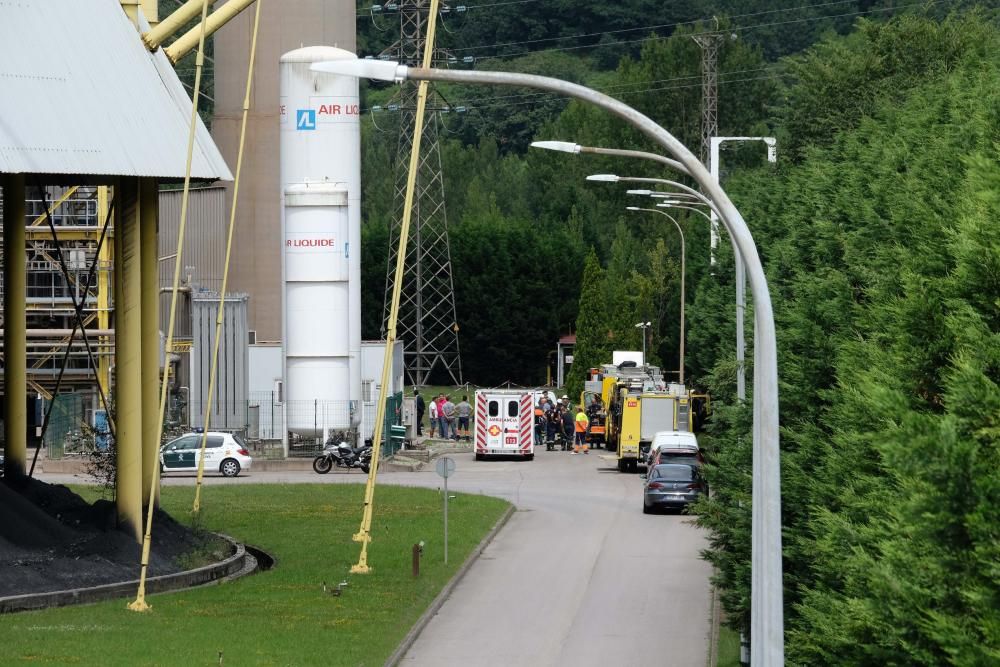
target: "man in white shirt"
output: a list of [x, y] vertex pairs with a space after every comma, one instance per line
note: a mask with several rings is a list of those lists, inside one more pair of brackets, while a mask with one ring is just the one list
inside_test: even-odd
[[428, 405], [429, 417], [429, 438], [435, 438], [435, 432], [439, 419], [439, 408], [436, 400], [431, 400]]

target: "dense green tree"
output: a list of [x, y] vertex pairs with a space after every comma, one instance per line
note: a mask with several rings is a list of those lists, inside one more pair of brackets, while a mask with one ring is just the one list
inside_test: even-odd
[[[998, 29], [973, 15], [939, 22], [905, 17], [842, 42], [828, 42], [802, 59], [804, 91], [790, 95], [786, 119], [804, 113], [797, 100], [829, 113], [830, 133], [804, 142], [797, 164], [775, 172], [743, 174], [728, 184], [753, 229], [767, 269], [778, 324], [782, 414], [782, 470], [787, 651], [790, 664], [978, 665], [995, 663], [1000, 649], [996, 567], [997, 418], [998, 348], [998, 244], [986, 228], [997, 216], [998, 152], [994, 143], [1000, 126], [994, 82], [1000, 69]], [[748, 460], [729, 448], [742, 431], [717, 411], [711, 434], [715, 463], [709, 468], [717, 492], [700, 519], [714, 531], [711, 559], [717, 564], [731, 621], [746, 628], [749, 599], [746, 526], [738, 522], [751, 486], [740, 474]], [[815, 80], [892, 52], [901, 59], [893, 93], [870, 95], [860, 115], [841, 87], [814, 87]], [[708, 377], [714, 388], [725, 385], [725, 358]], [[940, 57], [942, 45], [955, 53]], [[941, 66], [923, 66], [939, 57]]]
[[586, 257], [582, 277], [578, 313], [576, 323], [576, 342], [573, 367], [567, 381], [567, 391], [575, 397], [582, 391], [584, 374], [588, 368], [597, 367], [609, 361], [612, 344], [607, 315], [606, 286], [605, 272], [593, 248]]

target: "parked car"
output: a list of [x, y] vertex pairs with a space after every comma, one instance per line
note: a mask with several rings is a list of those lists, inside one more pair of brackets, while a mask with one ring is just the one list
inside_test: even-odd
[[[236, 434], [210, 431], [207, 435], [204, 472], [218, 472], [227, 477], [235, 477], [242, 471], [251, 469], [252, 459], [241, 437]], [[163, 445], [160, 452], [161, 473], [197, 470], [203, 434], [191, 432], [183, 435]]]
[[648, 465], [650, 469], [661, 464], [684, 464], [697, 466], [701, 466], [704, 462], [700, 454], [692, 454], [690, 451], [681, 449], [661, 449], [657, 451]]
[[643, 512], [647, 514], [658, 508], [683, 508], [708, 492], [698, 465], [671, 463], [653, 466], [645, 477], [643, 505]]
[[660, 450], [669, 450], [673, 453], [696, 456], [698, 460], [703, 462], [695, 434], [687, 431], [660, 431], [654, 434], [646, 461], [648, 467], [655, 465], [654, 460]]

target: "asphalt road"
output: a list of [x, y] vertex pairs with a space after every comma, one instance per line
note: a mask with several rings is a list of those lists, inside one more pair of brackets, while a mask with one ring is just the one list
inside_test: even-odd
[[[518, 509], [421, 634], [402, 662], [407, 665], [448, 666], [570, 665], [704, 667], [708, 660], [711, 596], [709, 564], [698, 557], [707, 544], [705, 532], [692, 525], [690, 517], [675, 514], [644, 515], [641, 510], [641, 481], [637, 475], [620, 474], [599, 449], [589, 455], [538, 451], [534, 461], [474, 461], [471, 454], [456, 454], [457, 469], [448, 485], [457, 491], [481, 493], [509, 499]], [[232, 480], [208, 476], [207, 483], [242, 483], [361, 482], [365, 477], [357, 471], [319, 476], [311, 472], [250, 472]], [[418, 473], [380, 473], [381, 483], [437, 487], [442, 483], [431, 467]], [[193, 476], [168, 475], [164, 484], [193, 484]], [[43, 475], [47, 482], [79, 481], [67, 475]]]

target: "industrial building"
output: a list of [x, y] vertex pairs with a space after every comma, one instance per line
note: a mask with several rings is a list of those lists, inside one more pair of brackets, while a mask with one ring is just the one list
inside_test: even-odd
[[[171, 366], [165, 421], [168, 432], [203, 427], [207, 405], [212, 427], [241, 431], [265, 447], [283, 444], [284, 453], [316, 444], [332, 430], [347, 430], [360, 439], [370, 435], [381, 369], [381, 343], [360, 341], [358, 268], [354, 265], [342, 284], [351, 291], [350, 309], [330, 310], [327, 325], [346, 319], [355, 323], [339, 373], [328, 365], [300, 383], [288, 386], [282, 352], [289, 340], [282, 330], [286, 289], [283, 285], [282, 189], [278, 143], [284, 105], [279, 92], [279, 59], [304, 43], [328, 44], [350, 54], [355, 46], [354, 5], [345, 1], [308, 0], [287, 6], [270, 3], [262, 7], [241, 189], [219, 359], [217, 392], [209, 399], [207, 381], [223, 268], [226, 232], [233, 196], [232, 182], [216, 178], [235, 162], [249, 53], [252, 11], [235, 15], [213, 37], [204, 81], [210, 85], [203, 99], [211, 113], [211, 132], [221, 170], [193, 172], [173, 347], [163, 351], [181, 208], [181, 189], [168, 184], [157, 192], [156, 296], [159, 367]], [[43, 441], [48, 454], [55, 458], [82, 446], [81, 428], [109, 429], [107, 408], [116, 385], [116, 300], [113, 271], [119, 212], [113, 212], [113, 188], [103, 187], [101, 179], [85, 174], [79, 183], [64, 177], [43, 179], [43, 190], [29, 189], [26, 201], [27, 368], [29, 437], [41, 434], [45, 413], [51, 412]], [[150, 54], [162, 79], [174, 60], [178, 74], [169, 85], [177, 109], [188, 114], [192, 60], [177, 44]], [[142, 32], [185, 2], [145, 0], [121, 3]], [[402, 391], [402, 346], [397, 342], [390, 394]], [[170, 152], [162, 132], [153, 140], [136, 138], [136, 147]], [[360, 192], [359, 173], [352, 184], [352, 226], [357, 229]], [[82, 68], [102, 62], [80, 62], [78, 72], [94, 91], [101, 78]], [[74, 301], [80, 305], [87, 337], [70, 335], [77, 321]], [[103, 127], [106, 141], [123, 141], [117, 128]], [[173, 155], [183, 153], [183, 135], [178, 127]], [[72, 143], [75, 125], [53, 139]], [[329, 391], [323, 397], [316, 395], [317, 378], [323, 378]], [[62, 260], [51, 237], [50, 223], [57, 228]], [[29, 3], [26, 11], [49, 16], [38, 3]], [[303, 307], [313, 319], [317, 310], [308, 298]], [[314, 352], [307, 349], [303, 363], [315, 365]], [[201, 125], [198, 142], [212, 143]], [[193, 28], [178, 40], [191, 44]], [[37, 93], [54, 94], [40, 82]], [[360, 237], [351, 239], [358, 258]], [[4, 105], [4, 116], [19, 110]], [[296, 385], [311, 389], [296, 396]], [[64, 371], [60, 356], [68, 349]], [[178, 35], [162, 38], [169, 45]]]

